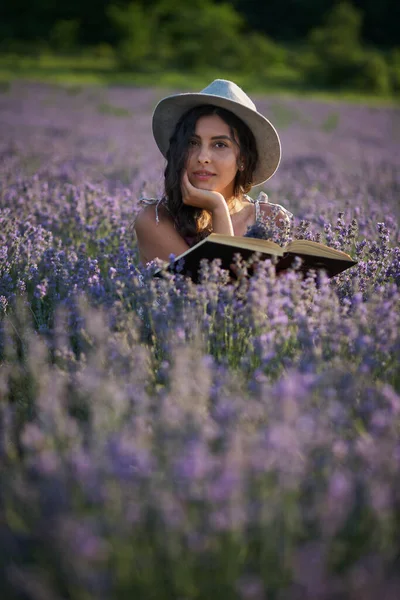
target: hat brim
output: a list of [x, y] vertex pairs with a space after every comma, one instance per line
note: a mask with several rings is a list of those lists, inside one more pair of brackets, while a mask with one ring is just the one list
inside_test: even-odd
[[256, 140], [258, 155], [258, 162], [253, 175], [252, 185], [260, 185], [272, 177], [279, 165], [281, 157], [281, 146], [279, 136], [273, 125], [262, 115], [238, 102], [219, 96], [200, 93], [185, 93], [164, 98], [159, 102], [154, 110], [152, 124], [154, 138], [161, 152], [165, 157], [169, 147], [170, 139], [181, 116], [190, 109], [202, 105], [209, 104], [229, 110], [246, 123], [252, 132]]

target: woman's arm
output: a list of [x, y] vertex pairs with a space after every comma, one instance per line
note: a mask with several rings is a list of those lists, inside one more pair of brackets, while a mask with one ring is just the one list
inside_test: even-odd
[[212, 216], [212, 222], [213, 232], [216, 233], [228, 235], [233, 236], [234, 232], [232, 223], [231, 218], [228, 207], [225, 202], [221, 206], [216, 208], [211, 212]]

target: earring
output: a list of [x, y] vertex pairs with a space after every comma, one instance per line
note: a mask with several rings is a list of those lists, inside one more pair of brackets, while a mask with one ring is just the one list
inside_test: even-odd
[[244, 170], [244, 165], [245, 164], [241, 163], [239, 165], [239, 170], [242, 171]]

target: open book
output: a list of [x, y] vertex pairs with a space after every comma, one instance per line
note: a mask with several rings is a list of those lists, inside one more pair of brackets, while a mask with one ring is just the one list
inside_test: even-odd
[[262, 258], [269, 258], [276, 257], [277, 261], [275, 267], [277, 272], [284, 271], [292, 266], [296, 256], [302, 259], [301, 271], [306, 272], [310, 270], [324, 269], [328, 276], [332, 277], [357, 263], [349, 255], [343, 252], [329, 247], [323, 244], [306, 240], [294, 240], [285, 247], [280, 246], [272, 241], [255, 238], [225, 235], [213, 233], [177, 257], [169, 269], [175, 272], [175, 266], [181, 265], [180, 272], [191, 277], [194, 281], [198, 281], [198, 273], [202, 259], [212, 260], [217, 258], [221, 259], [221, 267], [229, 270], [235, 254], [239, 253], [246, 261], [256, 252], [260, 253]]

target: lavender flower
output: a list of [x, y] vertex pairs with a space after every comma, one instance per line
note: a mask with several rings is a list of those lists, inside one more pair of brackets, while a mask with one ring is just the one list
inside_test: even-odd
[[[17, 81], [1, 99], [0, 181], [0, 564], [0, 583], [6, 597], [163, 598], [268, 598], [399, 597], [400, 583], [394, 567], [399, 554], [400, 398], [400, 294], [398, 110], [350, 105], [335, 106], [338, 127], [329, 134], [322, 126], [334, 109], [329, 103], [293, 99], [281, 101], [304, 117], [280, 133], [285, 154], [279, 171], [265, 186], [272, 203], [282, 204], [297, 215], [290, 236], [325, 243], [351, 253], [360, 262], [331, 281], [313, 273], [303, 281], [296, 268], [277, 277], [272, 261], [235, 259], [239, 278], [233, 283], [217, 262], [203, 264], [198, 286], [178, 273], [153, 278], [157, 264], [140, 267], [132, 224], [143, 188], [149, 196], [159, 194], [162, 163], [147, 132], [151, 109], [157, 99], [155, 90], [111, 88], [100, 92], [83, 88], [77, 92]], [[250, 228], [248, 235], [286, 242], [272, 218]], [[99, 92], [104, 104], [124, 107], [131, 117], [117, 119], [97, 111]], [[275, 102], [265, 96], [257, 105], [261, 112], [273, 114]]]

